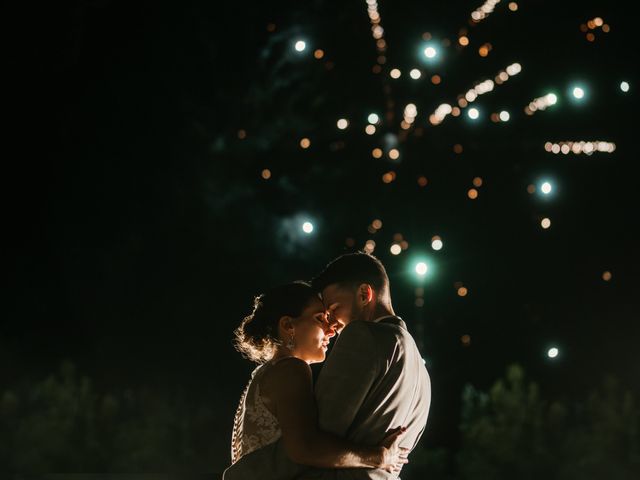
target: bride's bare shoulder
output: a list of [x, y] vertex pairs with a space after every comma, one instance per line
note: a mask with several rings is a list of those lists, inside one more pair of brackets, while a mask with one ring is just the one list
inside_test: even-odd
[[311, 369], [306, 362], [295, 357], [288, 357], [278, 361], [270, 367], [263, 377], [261, 384], [261, 388], [267, 391], [275, 389], [280, 390], [297, 386], [310, 384], [312, 380], [312, 374]]

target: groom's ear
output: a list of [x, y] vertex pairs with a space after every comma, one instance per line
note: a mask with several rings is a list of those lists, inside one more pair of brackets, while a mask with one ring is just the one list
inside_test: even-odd
[[358, 297], [363, 303], [365, 305], [369, 304], [373, 299], [373, 293], [374, 295], [373, 288], [368, 284], [361, 284], [358, 290]]

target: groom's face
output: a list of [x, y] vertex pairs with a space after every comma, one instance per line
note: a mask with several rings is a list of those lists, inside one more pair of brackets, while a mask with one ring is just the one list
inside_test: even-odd
[[322, 292], [322, 298], [324, 306], [328, 313], [328, 318], [330, 323], [335, 329], [339, 334], [343, 328], [353, 320], [357, 318], [360, 314], [360, 310], [356, 302], [356, 288], [345, 287], [337, 284], [333, 284], [326, 287]]

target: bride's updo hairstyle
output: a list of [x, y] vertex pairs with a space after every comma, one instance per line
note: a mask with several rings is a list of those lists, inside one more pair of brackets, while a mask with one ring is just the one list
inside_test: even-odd
[[235, 337], [234, 343], [237, 350], [250, 360], [257, 363], [264, 363], [272, 358], [278, 345], [282, 345], [278, 327], [280, 318], [284, 316], [298, 317], [314, 297], [317, 298], [317, 292], [308, 284], [304, 282], [295, 282], [276, 287], [256, 297], [254, 301], [253, 311], [245, 317], [238, 328], [234, 331]]

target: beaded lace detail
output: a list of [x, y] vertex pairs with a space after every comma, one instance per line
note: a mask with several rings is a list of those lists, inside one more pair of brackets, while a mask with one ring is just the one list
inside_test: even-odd
[[264, 374], [275, 362], [269, 362], [259, 366], [253, 371], [250, 379], [242, 395], [236, 412], [232, 437], [231, 454], [233, 464], [243, 456], [278, 440], [281, 435], [281, 430], [276, 418], [266, 406], [260, 392], [260, 379]]

